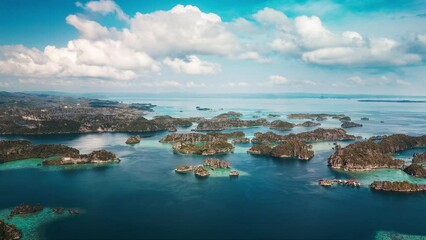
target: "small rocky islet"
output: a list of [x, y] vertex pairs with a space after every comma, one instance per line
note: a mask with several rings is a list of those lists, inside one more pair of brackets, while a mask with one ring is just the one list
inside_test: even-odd
[[5, 221], [0, 219], [0, 239], [3, 240], [18, 240], [22, 238], [22, 235], [20, 230], [14, 225], [6, 223]]
[[136, 136], [132, 136], [127, 139], [125, 143], [131, 145], [135, 144], [140, 143], [141, 139], [142, 138], [138, 135], [134, 135]]
[[[231, 163], [224, 160], [222, 160], [215, 158], [206, 158], [208, 159], [204, 160], [203, 165], [195, 166], [191, 165], [187, 165], [179, 166], [175, 168], [175, 172], [182, 174], [186, 174], [192, 172], [194, 172], [195, 177], [207, 177], [213, 172], [217, 169], [231, 169]], [[230, 170], [229, 174], [230, 177], [234, 177], [239, 176], [239, 172], [235, 170]]]

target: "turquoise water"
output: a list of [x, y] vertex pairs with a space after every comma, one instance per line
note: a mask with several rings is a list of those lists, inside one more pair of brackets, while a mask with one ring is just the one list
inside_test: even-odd
[[[366, 187], [356, 188], [340, 187], [324, 188], [316, 185], [319, 178], [358, 178], [365, 186], [373, 180], [407, 180], [423, 183], [424, 179], [415, 179], [398, 170], [377, 170], [369, 172], [347, 174], [327, 168], [327, 158], [333, 151], [331, 142], [313, 143], [315, 157], [309, 161], [281, 160], [250, 155], [245, 152], [251, 144], [238, 144], [233, 154], [221, 155], [220, 158], [231, 162], [241, 175], [237, 178], [229, 178], [226, 171], [218, 171], [206, 179], [195, 178], [193, 174], [177, 174], [172, 170], [179, 165], [200, 165], [206, 157], [172, 153], [171, 145], [157, 142], [168, 133], [161, 132], [153, 134], [142, 134], [142, 142], [133, 146], [124, 144], [130, 134], [116, 133], [29, 136], [4, 136], [0, 139], [28, 139], [38, 144], [45, 143], [65, 144], [79, 149], [84, 153], [99, 149], [114, 151], [123, 161], [118, 164], [103, 166], [87, 166], [75, 168], [46, 168], [37, 166], [38, 159], [5, 164], [0, 166], [0, 209], [6, 209], [24, 203], [85, 209], [85, 213], [74, 217], [66, 217], [49, 221], [27, 221], [27, 225], [37, 230], [37, 236], [47, 239], [254, 239], [381, 239], [398, 234], [402, 236], [426, 236], [426, 225], [423, 214], [426, 210], [426, 194], [391, 194], [372, 192]], [[287, 120], [286, 115], [290, 113], [344, 113], [357, 122], [363, 123], [365, 127], [348, 129], [349, 133], [366, 137], [391, 133], [426, 134], [426, 103], [408, 103], [358, 102], [356, 98], [219, 98], [126, 98], [115, 98], [125, 102], [148, 102], [159, 105], [148, 117], [167, 114], [173, 116], [200, 116], [211, 117], [227, 111], [243, 112], [243, 119], [252, 119], [253, 115], [267, 116], [270, 112], [282, 115], [278, 119]], [[267, 127], [241, 129], [251, 138], [256, 132], [266, 132]], [[324, 128], [340, 127], [340, 121], [330, 119], [321, 123]], [[314, 129], [297, 127], [287, 132], [273, 131], [283, 134], [301, 132]], [[418, 150], [400, 153], [397, 157], [408, 160]], [[195, 110], [197, 106], [223, 110], [202, 112]], [[192, 128], [181, 128], [178, 132], [189, 132]], [[360, 117], [369, 117], [371, 121], [360, 121]], [[304, 122], [300, 120], [288, 120], [292, 122]], [[351, 142], [340, 142], [345, 146]]]
[[79, 209], [80, 213], [76, 215], [69, 214], [66, 208], [62, 214], [57, 214], [52, 211], [51, 208], [45, 208], [41, 211], [33, 214], [27, 215], [17, 215], [10, 219], [8, 217], [13, 208], [8, 209], [4, 209], [0, 210], [0, 218], [5, 220], [8, 224], [12, 224], [16, 226], [21, 232], [22, 236], [22, 240], [26, 240], [41, 239], [46, 238], [43, 235], [43, 227], [52, 222], [65, 218], [72, 217], [76, 217], [85, 212]]

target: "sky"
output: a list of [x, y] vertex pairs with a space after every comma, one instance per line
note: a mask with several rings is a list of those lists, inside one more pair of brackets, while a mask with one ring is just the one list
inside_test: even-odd
[[295, 92], [353, 94], [426, 95], [426, 0], [391, 1], [387, 0], [327, 0], [323, 1], [231, 0], [184, 0], [180, 1], [118, 0], [81, 1], [59, 0], [1, 0], [0, 5], [0, 90], [7, 91], [117, 92], [134, 92], [262, 93], [280, 93]]

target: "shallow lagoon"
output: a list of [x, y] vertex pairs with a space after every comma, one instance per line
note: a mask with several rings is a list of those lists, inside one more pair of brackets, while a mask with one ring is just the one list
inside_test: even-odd
[[[37, 167], [37, 160], [12, 163], [0, 166], [0, 209], [7, 209], [22, 203], [41, 203], [46, 206], [78, 207], [84, 209], [86, 213], [70, 218], [55, 219], [36, 229], [38, 235], [50, 239], [151, 239], [155, 238], [194, 239], [204, 238], [217, 239], [235, 238], [254, 239], [266, 238], [317, 239], [384, 239], [383, 231], [419, 236], [426, 235], [426, 224], [422, 213], [426, 211], [426, 194], [392, 194], [371, 192], [367, 187], [357, 188], [344, 187], [322, 188], [316, 184], [319, 178], [343, 178], [356, 177], [366, 184], [376, 179], [423, 181], [413, 178], [398, 170], [380, 170], [350, 174], [332, 170], [326, 166], [327, 157], [333, 152], [331, 141], [312, 144], [316, 155], [311, 161], [281, 160], [264, 157], [252, 156], [246, 153], [251, 144], [238, 144], [233, 154], [224, 155], [219, 157], [228, 161], [243, 174], [237, 178], [221, 177], [197, 178], [190, 174], [176, 174], [173, 170], [176, 166], [186, 164], [200, 165], [206, 157], [176, 154], [171, 151], [171, 146], [157, 141], [168, 133], [161, 132], [153, 134], [143, 134], [142, 143], [130, 146], [123, 143], [131, 134], [117, 133], [30, 136], [8, 136], [1, 139], [28, 139], [38, 144], [43, 143], [66, 144], [79, 149], [84, 153], [99, 149], [114, 151], [123, 161], [119, 164], [105, 167], [88, 167], [68, 169]], [[426, 134], [426, 104], [392, 103], [361, 103], [353, 99], [233, 99], [221, 99], [213, 101], [209, 99], [125, 99], [121, 101], [149, 102], [160, 105], [150, 116], [165, 114], [176, 116], [213, 116], [225, 111], [241, 111], [244, 118], [251, 119], [253, 115], [281, 114], [279, 119], [286, 120], [286, 114], [301, 112], [345, 113], [365, 126], [361, 128], [348, 129], [349, 133], [366, 137], [391, 133]], [[250, 138], [256, 132], [269, 130], [262, 127], [242, 129]], [[195, 110], [195, 106], [218, 108], [224, 108], [223, 111], [201, 112]], [[339, 127], [340, 122], [331, 119], [321, 123], [327, 128]], [[278, 132], [282, 134], [306, 131], [314, 129], [298, 127], [290, 131]], [[414, 151], [407, 151], [397, 156], [408, 160]], [[369, 117], [370, 121], [360, 121], [359, 117]], [[190, 128], [178, 130], [186, 133]], [[342, 141], [342, 145], [351, 143]], [[261, 114], [255, 112], [261, 110]]]

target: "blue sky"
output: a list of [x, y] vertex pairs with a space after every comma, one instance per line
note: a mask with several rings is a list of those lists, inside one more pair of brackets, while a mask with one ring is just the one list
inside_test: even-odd
[[237, 0], [161, 1], [136, 0], [132, 1], [73, 1], [51, 0], [38, 1], [22, 0], [2, 0], [0, 4], [0, 89], [8, 91], [49, 90], [77, 92], [212, 92], [276, 93], [283, 92], [347, 93], [424, 95], [426, 88], [426, 1], [276, 1], [246, 0], [243, 5]]

